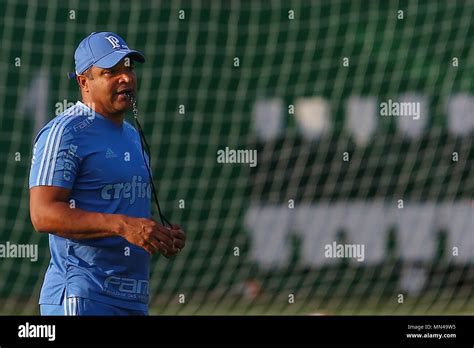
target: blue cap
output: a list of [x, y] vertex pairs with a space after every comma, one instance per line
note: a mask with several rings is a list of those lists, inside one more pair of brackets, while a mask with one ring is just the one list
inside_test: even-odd
[[116, 65], [119, 61], [128, 56], [134, 60], [141, 63], [145, 62], [144, 55], [138, 51], [129, 49], [125, 41], [117, 34], [110, 32], [94, 32], [81, 41], [75, 52], [75, 73], [68, 73], [69, 78], [75, 78], [78, 74], [82, 74], [86, 70], [92, 66], [96, 66], [102, 68], [110, 68]]

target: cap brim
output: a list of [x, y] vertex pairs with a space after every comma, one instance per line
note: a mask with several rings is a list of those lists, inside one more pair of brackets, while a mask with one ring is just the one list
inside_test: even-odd
[[137, 61], [141, 63], [145, 63], [145, 57], [141, 52], [134, 50], [116, 50], [102, 58], [92, 65], [102, 68], [110, 68], [114, 66], [120, 62], [120, 61], [126, 57], [130, 57], [132, 60]]

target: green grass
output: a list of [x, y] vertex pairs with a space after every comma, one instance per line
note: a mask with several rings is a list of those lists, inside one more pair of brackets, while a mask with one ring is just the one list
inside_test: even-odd
[[[299, 301], [296, 295], [294, 304], [289, 304], [285, 297], [264, 297], [253, 300], [244, 300], [236, 298], [214, 299], [186, 298], [186, 303], [182, 304], [178, 303], [173, 297], [166, 300], [161, 296], [161, 302], [150, 305], [150, 315], [292, 315], [310, 315], [314, 314], [333, 315], [474, 315], [474, 298], [439, 297], [435, 298], [427, 294], [416, 299], [406, 299], [403, 304], [398, 303], [396, 298], [375, 299], [371, 296], [369, 299], [350, 297], [333, 297], [327, 300], [321, 297], [308, 301]], [[0, 315], [39, 315], [39, 308], [35, 301], [9, 298], [0, 302]]]
[[217, 304], [210, 303], [196, 304], [178, 304], [155, 306], [150, 307], [150, 315], [313, 315], [317, 314], [326, 315], [474, 315], [474, 299], [467, 301], [463, 300], [440, 301], [433, 303], [425, 303], [421, 300], [407, 300], [401, 304], [396, 301], [356, 301], [351, 299], [340, 301], [333, 300], [324, 305], [316, 305], [309, 303], [303, 303], [299, 304], [297, 301], [293, 304], [286, 303], [281, 305], [241, 301], [235, 305], [224, 302]]

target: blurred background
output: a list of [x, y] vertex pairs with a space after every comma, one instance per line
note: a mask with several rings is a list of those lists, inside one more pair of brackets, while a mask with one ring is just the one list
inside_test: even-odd
[[[67, 72], [74, 70], [74, 52], [79, 42], [93, 31], [112, 31], [122, 36], [130, 47], [144, 52], [148, 62], [137, 66], [140, 118], [151, 147], [153, 170], [163, 210], [171, 221], [182, 224], [188, 236], [187, 246], [175, 261], [153, 256], [151, 280], [151, 314], [474, 314], [474, 148], [473, 19], [474, 1], [132, 1], [52, 1], [0, 0], [0, 243], [38, 244], [38, 260], [0, 257], [0, 314], [38, 314], [37, 298], [50, 257], [47, 236], [35, 233], [29, 218], [28, 178], [34, 135], [47, 122], [79, 99], [77, 83], [67, 79]], [[258, 151], [257, 165], [217, 162], [217, 151], [227, 148]], [[329, 257], [328, 248], [356, 244], [365, 248], [363, 258]], [[400, 117], [394, 105], [415, 107]]]

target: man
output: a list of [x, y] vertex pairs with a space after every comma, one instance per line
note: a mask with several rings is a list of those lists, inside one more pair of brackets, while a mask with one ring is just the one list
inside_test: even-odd
[[40, 311], [42, 315], [148, 315], [149, 263], [152, 254], [159, 253], [168, 258], [177, 254], [185, 245], [185, 234], [177, 224], [168, 228], [151, 219], [151, 185], [142, 150], [139, 134], [130, 124], [124, 121], [125, 113], [132, 106], [130, 96], [136, 93], [135, 61], [142, 63], [146, 60], [141, 52], [129, 49], [122, 37], [110, 32], [91, 33], [81, 42], [75, 52], [76, 78], [83, 99], [53, 119], [40, 131], [35, 140], [29, 183], [30, 189], [30, 211], [32, 223], [37, 231], [49, 233], [51, 258], [40, 295]]

